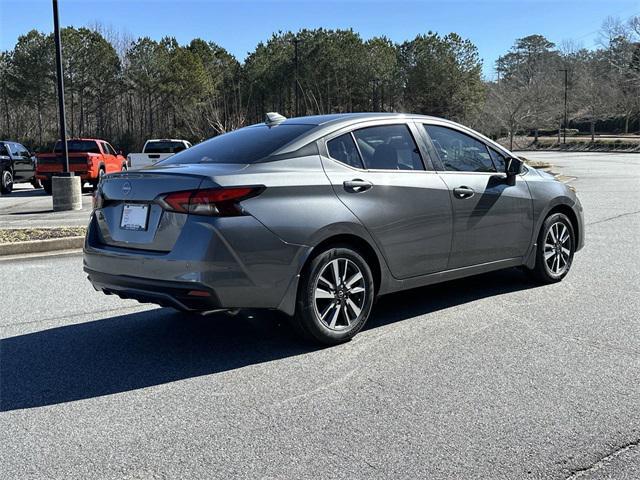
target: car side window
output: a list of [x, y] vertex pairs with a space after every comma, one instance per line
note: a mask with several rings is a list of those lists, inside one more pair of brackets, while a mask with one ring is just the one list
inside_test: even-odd
[[353, 132], [363, 157], [363, 161], [367, 169], [400, 170], [425, 170], [418, 148], [407, 125], [403, 124], [394, 124], [362, 128]]
[[430, 137], [435, 148], [444, 166], [445, 170], [450, 171], [475, 172], [497, 172], [486, 145], [470, 136], [456, 130], [445, 127], [433, 125], [424, 125], [424, 127]]
[[489, 151], [494, 164], [498, 172], [500, 172], [504, 173], [506, 170], [506, 160], [505, 156], [495, 150], [489, 147]]
[[29, 152], [24, 146], [20, 144], [16, 144], [18, 148], [18, 151], [19, 155], [27, 159], [30, 158], [30, 154]]
[[14, 143], [8, 143], [8, 146], [11, 153], [11, 155], [15, 157], [20, 156], [18, 145]]
[[9, 152], [5, 144], [1, 143], [0, 144], [0, 155], [5, 156], [9, 156]]
[[327, 142], [327, 148], [329, 156], [334, 159], [349, 166], [362, 169], [363, 165], [355, 143], [351, 134], [352, 133], [347, 133], [332, 139]]
[[108, 153], [112, 155], [116, 156], [117, 154], [115, 150], [110, 144], [105, 142], [105, 144], [107, 148]]

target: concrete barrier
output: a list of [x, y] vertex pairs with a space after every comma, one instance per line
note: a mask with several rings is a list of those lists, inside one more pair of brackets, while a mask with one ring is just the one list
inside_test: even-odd
[[71, 176], [67, 177], [59, 176], [54, 176], [52, 179], [52, 187], [53, 211], [78, 210], [82, 209], [82, 199], [81, 178], [78, 176]]

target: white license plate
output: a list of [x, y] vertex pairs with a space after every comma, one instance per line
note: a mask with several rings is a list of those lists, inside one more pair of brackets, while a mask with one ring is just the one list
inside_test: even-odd
[[124, 204], [120, 227], [127, 230], [132, 230], [139, 231], [146, 230], [147, 226], [149, 207], [148, 205], [140, 204]]

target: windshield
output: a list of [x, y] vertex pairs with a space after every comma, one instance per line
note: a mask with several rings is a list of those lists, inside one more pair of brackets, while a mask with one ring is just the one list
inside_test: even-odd
[[186, 149], [184, 142], [163, 141], [158, 141], [156, 142], [149, 142], [145, 145], [143, 153], [176, 153]]
[[[100, 153], [99, 146], [98, 148], [97, 142], [88, 140], [68, 140], [67, 143], [68, 152], [71, 153], [75, 152], [92, 153]], [[59, 140], [55, 145], [54, 152], [58, 153], [62, 151], [62, 144]]]
[[223, 163], [244, 164], [254, 163], [270, 155], [279, 149], [315, 127], [315, 125], [292, 125], [282, 124], [271, 128], [264, 125], [243, 128], [235, 131], [218, 136], [197, 145], [158, 163], [159, 164]]

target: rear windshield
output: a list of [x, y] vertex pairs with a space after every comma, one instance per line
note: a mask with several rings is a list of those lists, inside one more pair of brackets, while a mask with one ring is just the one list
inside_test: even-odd
[[262, 125], [244, 128], [212, 138], [158, 163], [161, 164], [221, 163], [243, 164], [255, 163], [268, 156], [315, 127], [315, 125], [290, 125], [282, 124], [270, 128]]
[[[100, 153], [99, 148], [96, 141], [75, 140], [67, 141], [68, 152]], [[55, 145], [54, 152], [62, 152], [62, 144], [59, 140]]]
[[186, 148], [183, 142], [161, 141], [157, 142], [150, 142], [146, 144], [143, 153], [176, 153], [181, 151]]

